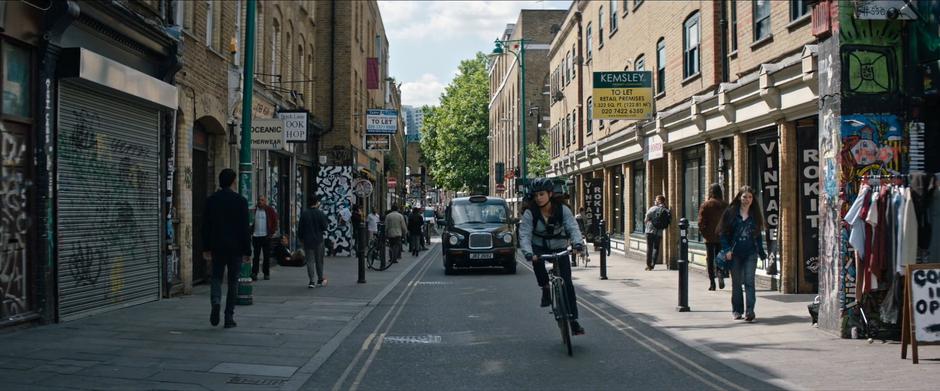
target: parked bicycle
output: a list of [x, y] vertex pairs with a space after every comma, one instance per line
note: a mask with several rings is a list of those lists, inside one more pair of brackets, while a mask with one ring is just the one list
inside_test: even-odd
[[555, 254], [537, 256], [540, 260], [544, 260], [550, 262], [552, 266], [549, 272], [549, 280], [551, 296], [551, 311], [558, 325], [562, 338], [562, 342], [566, 347], [568, 356], [573, 356], [571, 338], [572, 334], [570, 309], [568, 307], [568, 299], [564, 279], [559, 275], [559, 268], [556, 264], [559, 260], [564, 261], [568, 261], [571, 250], [566, 250]]
[[385, 240], [380, 239], [377, 237], [372, 237], [369, 242], [366, 254], [367, 267], [371, 270], [380, 271], [388, 269], [393, 263], [386, 261], [383, 265], [382, 258], [382, 251], [385, 251], [386, 245]]

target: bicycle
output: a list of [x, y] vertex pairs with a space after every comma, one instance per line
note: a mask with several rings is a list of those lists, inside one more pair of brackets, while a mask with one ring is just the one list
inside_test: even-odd
[[576, 255], [572, 260], [572, 266], [575, 267], [580, 263], [583, 268], [587, 268], [590, 261], [589, 255], [587, 251], [587, 245], [586, 247]]
[[555, 318], [561, 333], [563, 343], [566, 347], [568, 356], [573, 356], [571, 338], [572, 331], [570, 326], [571, 316], [568, 306], [568, 299], [564, 279], [560, 276], [559, 269], [555, 263], [559, 260], [566, 261], [571, 252], [569, 249], [558, 253], [546, 255], [539, 255], [538, 260], [551, 261], [552, 267], [549, 271], [549, 281], [551, 297], [551, 311]]
[[366, 254], [367, 267], [371, 270], [378, 271], [382, 271], [388, 269], [393, 263], [386, 261], [383, 268], [381, 260], [382, 255], [381, 251], [384, 251], [385, 247], [384, 240], [381, 244], [378, 238], [372, 237], [369, 242]]

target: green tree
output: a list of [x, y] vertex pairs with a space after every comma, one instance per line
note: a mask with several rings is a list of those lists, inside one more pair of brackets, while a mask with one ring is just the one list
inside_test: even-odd
[[458, 191], [487, 191], [489, 177], [488, 166], [488, 114], [489, 82], [486, 70], [486, 56], [482, 53], [477, 53], [475, 58], [462, 61], [459, 66], [459, 73], [447, 87], [441, 97], [439, 106], [421, 108], [425, 114], [421, 147], [437, 186], [447, 190]]
[[551, 160], [547, 145], [548, 143], [548, 137], [543, 137], [540, 146], [534, 143], [527, 145], [527, 172], [537, 177], [544, 177], [550, 166]]

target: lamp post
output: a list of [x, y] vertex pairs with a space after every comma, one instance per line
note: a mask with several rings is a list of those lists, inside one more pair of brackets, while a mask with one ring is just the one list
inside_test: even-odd
[[[500, 40], [495, 40], [495, 47], [493, 51], [493, 55], [500, 55], [506, 52], [513, 54], [519, 60], [521, 77], [520, 97], [521, 101], [519, 106], [520, 110], [526, 110], [525, 79], [525, 39], [511, 40]], [[521, 123], [521, 149], [520, 158], [521, 164], [520, 175], [521, 183], [524, 187], [527, 182], [527, 159], [526, 136], [526, 113], [520, 113]], [[518, 42], [520, 48], [518, 53], [508, 49], [504, 49], [505, 45]]]

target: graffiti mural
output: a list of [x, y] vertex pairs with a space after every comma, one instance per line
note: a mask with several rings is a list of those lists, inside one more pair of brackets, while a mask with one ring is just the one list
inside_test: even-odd
[[904, 143], [906, 130], [901, 124], [897, 116], [890, 114], [854, 114], [842, 116], [842, 124], [841, 129], [842, 135], [840, 156], [841, 170], [840, 183], [843, 183], [846, 203], [845, 208], [854, 200], [860, 185], [861, 177], [867, 175], [886, 175], [899, 174], [906, 171], [907, 157], [907, 149]]
[[352, 244], [352, 228], [347, 224], [340, 224], [340, 210], [345, 207], [350, 209], [355, 200], [352, 190], [352, 168], [347, 166], [324, 166], [319, 169], [317, 194], [321, 202], [321, 209], [329, 219], [329, 226], [326, 238], [332, 242], [337, 256], [351, 256]]
[[290, 233], [291, 243], [288, 244], [293, 248], [297, 248], [299, 243], [296, 233], [296, 229], [300, 215], [301, 215], [305, 201], [303, 183], [303, 173], [302, 166], [296, 165], [295, 176], [294, 213], [292, 213], [292, 220], [290, 224]]
[[842, 45], [840, 49], [842, 77], [843, 111], [856, 113], [865, 112], [896, 111], [901, 109], [901, 100], [897, 99], [900, 92], [900, 84], [903, 79], [901, 46], [902, 30], [901, 24], [874, 20], [859, 20], [848, 15], [842, 19], [840, 35]]
[[5, 320], [28, 311], [30, 306], [28, 299], [27, 272], [27, 231], [31, 223], [27, 207], [27, 191], [31, 184], [24, 176], [25, 137], [8, 133], [0, 123], [0, 155], [2, 166], [0, 170], [0, 320]]

